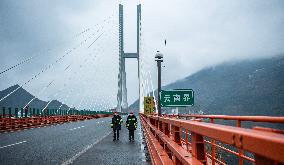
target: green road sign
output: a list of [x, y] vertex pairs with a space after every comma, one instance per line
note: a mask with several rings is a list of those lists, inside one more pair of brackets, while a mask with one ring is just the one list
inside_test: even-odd
[[160, 93], [160, 101], [161, 107], [180, 107], [189, 106], [193, 106], [194, 102], [194, 91], [191, 89], [177, 89], [175, 90], [170, 90], [164, 91], [163, 89]]

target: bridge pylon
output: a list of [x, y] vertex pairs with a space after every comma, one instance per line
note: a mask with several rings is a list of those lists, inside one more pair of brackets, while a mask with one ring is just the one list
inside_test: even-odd
[[[137, 48], [136, 52], [132, 53], [128, 53], [124, 52], [124, 28], [123, 9], [123, 5], [119, 3], [119, 66], [118, 81], [117, 106], [117, 111], [121, 112], [128, 109], [127, 94], [126, 78], [125, 63], [125, 59], [128, 58], [136, 58], [138, 62], [138, 69], [139, 89], [139, 100], [140, 98], [140, 88], [141, 84], [140, 79], [140, 69], [139, 54], [140, 46], [141, 26], [141, 4], [137, 5]], [[139, 102], [140, 104], [140, 99]]]

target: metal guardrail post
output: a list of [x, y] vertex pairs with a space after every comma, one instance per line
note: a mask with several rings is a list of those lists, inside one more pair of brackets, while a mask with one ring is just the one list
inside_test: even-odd
[[[213, 138], [211, 141], [212, 145], [211, 143], [211, 156], [212, 158], [211, 157], [212, 163], [212, 165], [215, 165], [216, 155], [216, 142]], [[214, 123], [214, 119], [211, 118], [210, 121], [210, 123]]]
[[36, 114], [36, 110], [37, 109], [33, 108], [33, 116], [37, 115]]
[[162, 121], [158, 121], [158, 130], [161, 130], [159, 131], [164, 132], [163, 129], [163, 122]]
[[24, 116], [26, 119], [28, 111], [25, 109], [24, 110]]
[[[174, 125], [171, 125], [171, 130], [172, 140], [175, 142], [179, 145], [181, 145], [181, 139], [180, 132], [180, 128]], [[178, 165], [182, 165], [182, 163], [179, 159], [174, 156], [173, 155], [173, 159], [172, 159], [174, 163], [174, 164]]]
[[155, 122], [155, 126], [158, 130], [159, 126], [159, 122], [156, 118]]
[[[169, 137], [170, 136], [170, 132], [168, 123], [162, 122], [162, 130], [161, 130], [165, 135]], [[173, 157], [172, 156], [171, 152], [167, 145], [164, 145], [163, 148], [164, 148], [166, 153], [167, 153], [169, 157]]]
[[198, 134], [194, 132], [191, 132], [192, 144], [191, 142], [192, 150], [192, 155], [198, 159], [198, 160], [202, 162], [206, 162], [206, 155], [204, 145], [204, 141], [203, 136]]
[[186, 149], [189, 153], [189, 131], [187, 130], [185, 130], [185, 139]]
[[29, 116], [32, 117], [32, 108], [29, 108]]
[[15, 117], [18, 118], [18, 108], [15, 108]]
[[169, 136], [170, 134], [170, 128], [168, 123], [164, 123], [164, 131], [165, 135]]
[[2, 111], [3, 118], [5, 118], [6, 113], [5, 106], [4, 108], [3, 106]]
[[174, 125], [171, 125], [171, 129], [172, 139], [179, 145], [181, 145], [181, 139], [180, 132], [180, 128]]
[[[243, 165], [243, 160], [242, 156], [244, 155], [244, 151], [242, 149], [238, 149], [239, 161], [239, 165]], [[237, 127], [241, 127], [241, 122], [242, 121], [238, 120], [237, 119], [236, 124]]]
[[13, 117], [12, 116], [11, 107], [9, 107], [8, 110], [9, 114], [9, 118]]
[[21, 108], [21, 118], [25, 117], [24, 116], [23, 108]]

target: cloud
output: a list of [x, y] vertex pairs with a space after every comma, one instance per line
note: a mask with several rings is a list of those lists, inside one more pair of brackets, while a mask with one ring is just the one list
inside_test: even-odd
[[[21, 84], [39, 72], [46, 66], [54, 62], [68, 51], [90, 36], [93, 36], [86, 43], [77, 49], [29, 84], [25, 88], [35, 94], [54, 79], [54, 83], [48, 90], [38, 97], [45, 100], [57, 99], [71, 105], [82, 108], [88, 108], [94, 106], [116, 106], [118, 59], [118, 1], [111, 0], [61, 1], [27, 0], [29, 1], [1, 0], [0, 5], [0, 71], [31, 56], [35, 56], [35, 59], [0, 76], [1, 81], [0, 90], [15, 84]], [[255, 0], [241, 0], [235, 1], [217, 0], [158, 0], [152, 1], [146, 0], [142, 2], [142, 51], [143, 65], [146, 72], [143, 76], [149, 78], [151, 74], [153, 84], [156, 89], [156, 64], [154, 60], [155, 51], [159, 50], [164, 53], [163, 81], [164, 85], [193, 73], [205, 67], [228, 61], [244, 59], [270, 57], [284, 53], [284, 2], [280, 0], [261, 1]], [[125, 13], [125, 52], [134, 52], [136, 48], [136, 1], [123, 1]], [[131, 104], [138, 96], [137, 60], [127, 60], [127, 73], [128, 100]], [[96, 30], [101, 28], [105, 33], [101, 38], [89, 48], [88, 47], [100, 33]], [[79, 36], [74, 36], [89, 27], [93, 28]], [[102, 20], [110, 16], [111, 21], [107, 23]], [[164, 39], [167, 39], [167, 47], [164, 46]], [[69, 69], [65, 71], [65, 68], [70, 65]]]

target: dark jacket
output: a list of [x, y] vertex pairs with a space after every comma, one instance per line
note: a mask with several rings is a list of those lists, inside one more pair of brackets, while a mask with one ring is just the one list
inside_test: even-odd
[[136, 130], [137, 126], [137, 120], [136, 116], [132, 115], [133, 116], [130, 115], [127, 117], [126, 126], [128, 129], [129, 130]]
[[118, 130], [116, 129], [121, 130], [121, 125], [123, 121], [120, 115], [114, 115], [112, 119], [111, 128], [115, 129], [113, 130]]

